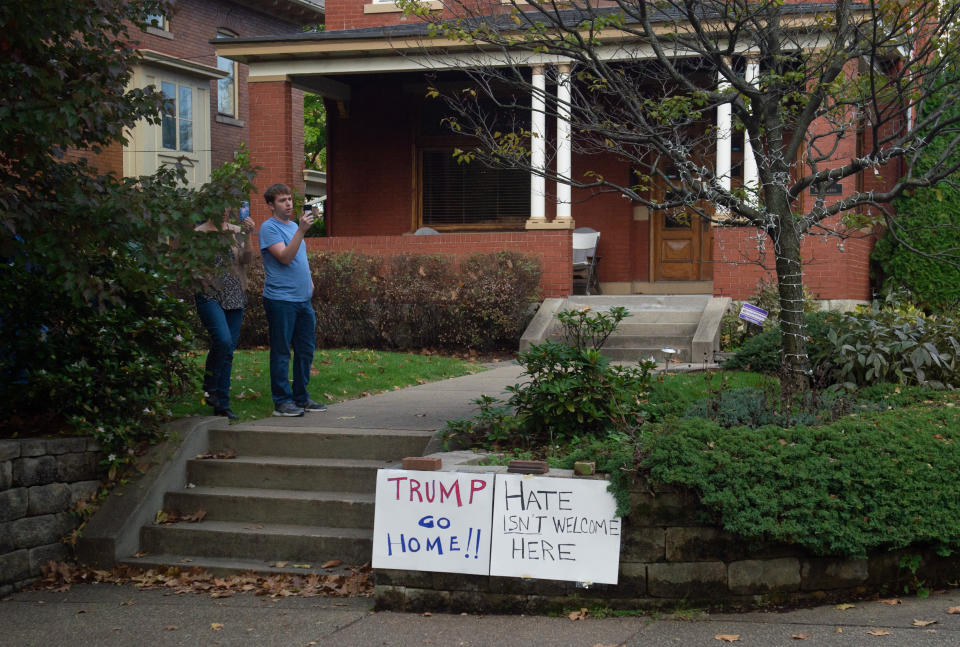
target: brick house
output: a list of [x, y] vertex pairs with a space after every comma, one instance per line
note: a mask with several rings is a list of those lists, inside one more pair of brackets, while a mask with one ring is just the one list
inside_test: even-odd
[[[323, 23], [323, 3], [310, 0], [177, 0], [169, 14], [148, 16], [149, 26], [141, 33], [130, 32], [143, 58], [133, 73], [131, 85], [137, 87], [156, 86], [172, 99], [172, 106], [160, 124], [140, 123], [128, 133], [128, 144], [116, 143], [98, 155], [83, 151], [72, 151], [72, 157], [87, 157], [100, 172], [128, 176], [151, 174], [165, 164], [182, 163], [186, 169], [189, 183], [196, 187], [209, 180], [211, 170], [230, 160], [243, 143], [250, 143], [250, 100], [247, 65], [216, 56], [213, 39], [248, 37], [269, 34], [293, 34], [301, 32], [304, 25]], [[291, 102], [290, 122], [301, 124], [298, 134], [302, 140], [302, 103]]]
[[[539, 188], [538, 179], [517, 170], [489, 171], [480, 179], [451, 160], [456, 142], [438, 124], [439, 116], [425, 99], [427, 69], [433, 85], [464, 78], [460, 68], [471, 59], [449, 42], [434, 45], [418, 17], [405, 18], [395, 3], [376, 0], [327, 0], [324, 32], [237, 39], [217, 44], [218, 54], [249, 65], [251, 86], [251, 153], [255, 164], [263, 167], [260, 178], [292, 178], [299, 191], [303, 190], [298, 154], [302, 143], [289, 135], [295, 128], [280, 118], [297, 89], [323, 94], [328, 114], [327, 239], [309, 239], [310, 250], [352, 250], [384, 256], [401, 252], [437, 253], [461, 256], [477, 251], [518, 250], [539, 256], [545, 270], [541, 286], [544, 297], [568, 295], [572, 290], [571, 230], [585, 225], [601, 232], [599, 277], [604, 294], [705, 293], [745, 300], [754, 293], [760, 281], [774, 279], [772, 250], [760, 244], [755, 227], [717, 227], [697, 221], [686, 227], [614, 193], [593, 195], [558, 185]], [[870, 299], [869, 254], [875, 239], [869, 234], [844, 241], [809, 235], [804, 240], [804, 284], [819, 300], [864, 301]], [[715, 158], [725, 158], [735, 186], [757, 178], [744, 156], [743, 135], [734, 135], [716, 139]], [[628, 177], [630, 166], [612, 156], [572, 154], [571, 165], [575, 178], [588, 169], [607, 176]], [[828, 201], [869, 185], [884, 186], [899, 171], [893, 164], [875, 175], [846, 177]], [[546, 124], [547, 144], [560, 157], [564, 146], [556, 121]], [[866, 144], [861, 136], [842, 140], [836, 157], [853, 156]], [[716, 132], [732, 132], [729, 113], [723, 118], [717, 110]], [[424, 225], [440, 231], [438, 236], [412, 236]], [[255, 200], [254, 217], [267, 217], [266, 208]], [[531, 75], [544, 74], [543, 65], [531, 65]], [[803, 195], [801, 209], [814, 197]]]

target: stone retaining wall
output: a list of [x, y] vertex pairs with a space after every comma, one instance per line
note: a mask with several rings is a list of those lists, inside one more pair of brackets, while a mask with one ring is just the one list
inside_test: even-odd
[[[930, 548], [881, 553], [862, 559], [841, 559], [814, 557], [795, 546], [752, 543], [719, 528], [695, 497], [672, 488], [651, 488], [646, 482], [637, 482], [631, 491], [632, 513], [624, 520], [621, 544], [619, 584], [582, 587], [570, 582], [379, 569], [375, 571], [376, 608], [411, 611], [442, 610], [460, 612], [539, 613], [589, 607], [624, 609], [655, 609], [683, 607], [731, 608], [756, 604], [818, 602], [876, 592], [902, 593], [906, 585], [935, 586], [958, 580], [960, 559], [940, 557]], [[915, 574], [899, 566], [902, 556], [921, 555], [921, 566]]]
[[48, 561], [64, 559], [70, 551], [62, 539], [79, 525], [80, 520], [71, 510], [80, 499], [92, 495], [98, 488], [99, 465], [102, 455], [96, 443], [86, 438], [53, 438], [49, 439], [0, 440], [0, 596], [19, 589], [40, 575], [40, 567]]

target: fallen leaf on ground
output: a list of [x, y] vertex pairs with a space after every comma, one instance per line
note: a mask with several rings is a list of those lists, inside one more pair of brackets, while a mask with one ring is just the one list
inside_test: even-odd
[[342, 564], [342, 560], [333, 559], [335, 560], [330, 560], [325, 562], [321, 564], [321, 568], [327, 569], [328, 568], [332, 568], [338, 566]]
[[424, 617], [431, 617], [432, 615], [432, 613], [430, 612], [425, 612], [421, 615]]
[[310, 569], [312, 565], [308, 564], [293, 564], [291, 567], [295, 569]]
[[889, 605], [897, 605], [902, 604], [902, 600], [898, 598], [892, 598], [890, 599], [882, 599], [878, 601], [880, 602]]
[[843, 629], [840, 627], [836, 627], [834, 631], [834, 633], [843, 633]]
[[948, 614], [960, 614], [960, 606], [956, 606], [952, 607], [949, 607], [947, 611]]
[[843, 603], [836, 605], [835, 609], [840, 610], [845, 610], [856, 607], [854, 606], [856, 605], [849, 603]]
[[731, 642], [740, 641], [740, 635], [734, 634], [719, 634], [715, 635], [715, 639], [720, 641]]
[[882, 636], [891, 635], [891, 632], [885, 630], [879, 629], [873, 629], [875, 630], [870, 630], [865, 633], [875, 636]]
[[210, 628], [215, 631], [219, 631], [222, 630], [224, 625], [222, 623], [214, 622], [215, 623], [211, 623]]
[[179, 629], [179, 626], [173, 625], [171, 625], [166, 627], [166, 631], [174, 631]]
[[231, 448], [227, 450], [223, 450], [216, 452], [196, 455], [196, 458], [200, 460], [218, 459], [232, 459], [237, 457], [237, 452]]
[[921, 627], [925, 627], [936, 623], [936, 620], [926, 620], [914, 619], [912, 623], [913, 626]]
[[581, 620], [585, 619], [588, 615], [588, 609], [582, 608], [578, 611], [571, 612], [568, 616], [569, 619], [573, 621]]
[[793, 634], [791, 637], [796, 640], [805, 640], [810, 638], [810, 634], [799, 633], [797, 634]]
[[118, 605], [122, 607], [125, 606], [132, 606], [136, 603], [132, 600], [128, 600], [123, 602], [122, 602]]

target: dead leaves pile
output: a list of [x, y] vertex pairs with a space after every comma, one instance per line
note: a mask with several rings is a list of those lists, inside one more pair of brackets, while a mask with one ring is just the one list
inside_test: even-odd
[[65, 593], [74, 584], [97, 583], [132, 584], [141, 590], [163, 590], [179, 595], [190, 593], [208, 595], [213, 598], [226, 598], [238, 593], [251, 593], [272, 598], [301, 597], [369, 597], [373, 591], [370, 565], [366, 564], [360, 567], [346, 567], [342, 573], [332, 574], [311, 573], [302, 575], [279, 574], [269, 575], [250, 573], [220, 577], [197, 567], [186, 569], [174, 567], [144, 570], [126, 566], [118, 566], [111, 570], [90, 569], [63, 562], [48, 562], [42, 569], [43, 577], [33, 588]]

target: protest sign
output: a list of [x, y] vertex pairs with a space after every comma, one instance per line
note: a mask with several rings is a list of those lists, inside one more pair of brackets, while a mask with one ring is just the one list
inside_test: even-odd
[[383, 469], [378, 471], [377, 479], [372, 566], [379, 568], [449, 572], [469, 574], [488, 574], [490, 554], [490, 524], [493, 500], [494, 478], [492, 474], [465, 474], [449, 472], [432, 472]]
[[490, 575], [617, 584], [622, 520], [616, 516], [616, 502], [607, 490], [608, 481], [602, 480], [554, 478], [509, 474], [498, 474], [495, 481]]

